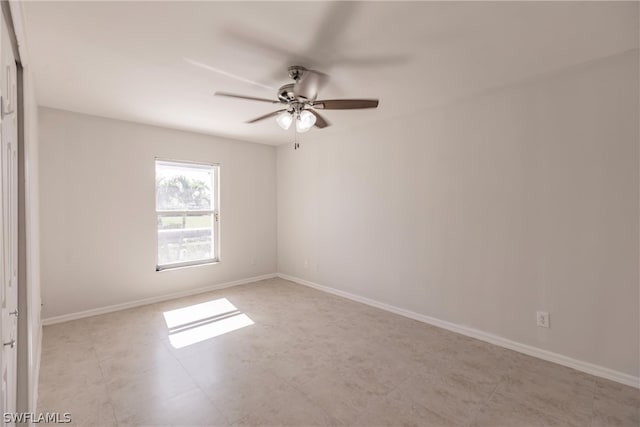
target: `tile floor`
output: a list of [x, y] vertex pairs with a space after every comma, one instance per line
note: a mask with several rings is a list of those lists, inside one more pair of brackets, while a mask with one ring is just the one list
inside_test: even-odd
[[[270, 279], [256, 283], [104, 315], [45, 327], [41, 370], [39, 411], [71, 412], [73, 424], [89, 426], [172, 425], [279, 426], [351, 425], [356, 426], [636, 426], [640, 425], [640, 391], [565, 368], [280, 279]], [[169, 333], [164, 313], [182, 313], [184, 318]], [[203, 316], [196, 308], [209, 300], [224, 304]], [[237, 325], [242, 313], [255, 323], [223, 334]], [[217, 334], [221, 335], [178, 348], [174, 347]]]

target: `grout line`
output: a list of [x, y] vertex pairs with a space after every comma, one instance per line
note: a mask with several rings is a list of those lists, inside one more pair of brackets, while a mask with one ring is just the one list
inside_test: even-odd
[[112, 393], [107, 381], [106, 380], [106, 375], [103, 366], [103, 362], [98, 356], [97, 351], [95, 346], [96, 342], [94, 336], [94, 334], [87, 325], [87, 327], [91, 342], [92, 352], [100, 370], [102, 379], [102, 383], [105, 388], [106, 389], [109, 401], [109, 405], [112, 411], [114, 421], [115, 421], [117, 426], [120, 426], [121, 422], [117, 416], [117, 413], [114, 406], [112, 397]]
[[595, 379], [594, 378], [592, 388], [591, 407], [590, 414], [589, 427], [592, 427], [594, 423], [595, 415], [595, 401], [597, 384], [597, 380]]
[[[171, 355], [193, 383], [194, 383], [196, 387], [212, 405], [219, 413], [225, 421], [226, 425], [229, 426], [231, 425], [228, 420], [225, 414], [220, 410], [218, 406], [208, 395], [205, 391], [191, 374], [174, 351], [170, 348], [171, 344], [169, 340], [164, 340], [156, 330], [157, 338], [165, 350]], [[185, 296], [172, 299], [177, 301], [178, 300], [189, 297], [190, 296]], [[188, 391], [176, 395], [170, 398], [174, 398], [183, 394], [187, 393]]]
[[[477, 418], [479, 413], [483, 408], [487, 407], [489, 403], [501, 385], [506, 382], [512, 368], [513, 368], [510, 363], [505, 370], [504, 375], [500, 376], [498, 381], [487, 399], [478, 407], [471, 418], [469, 422], [469, 426], [473, 425], [473, 424]], [[501, 355], [499, 358], [500, 360], [505, 355]]]
[[227, 426], [231, 426], [232, 425], [224, 412], [221, 411], [219, 407], [209, 396], [189, 371], [184, 365], [181, 360], [177, 356], [171, 349], [167, 349], [176, 360], [180, 366], [186, 373], [187, 375], [196, 386], [197, 388], [220, 414], [225, 421]]
[[500, 380], [499, 380], [493, 389], [489, 396], [474, 412], [470, 418], [469, 422], [466, 427], [474, 425], [473, 424], [477, 418], [479, 413], [483, 408], [487, 407], [489, 403], [493, 397], [496, 393], [499, 387], [505, 380], [504, 378]]

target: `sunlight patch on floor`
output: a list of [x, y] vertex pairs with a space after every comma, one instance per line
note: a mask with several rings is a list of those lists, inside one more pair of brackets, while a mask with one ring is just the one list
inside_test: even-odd
[[169, 311], [163, 313], [169, 332], [169, 339], [173, 347], [180, 348], [206, 340], [254, 324], [252, 320], [245, 314], [241, 312], [225, 298], [221, 298]]

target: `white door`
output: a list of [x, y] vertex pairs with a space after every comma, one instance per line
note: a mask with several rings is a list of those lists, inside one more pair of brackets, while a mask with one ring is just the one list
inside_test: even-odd
[[18, 253], [17, 241], [18, 231], [17, 225], [18, 215], [17, 134], [16, 93], [16, 68], [8, 34], [4, 21], [0, 18], [1, 29], [0, 34], [1, 81], [0, 90], [0, 133], [1, 159], [0, 163], [2, 184], [0, 201], [1, 207], [2, 254], [1, 261], [2, 269], [0, 290], [2, 346], [0, 368], [2, 387], [2, 412], [16, 413], [17, 365], [17, 287]]

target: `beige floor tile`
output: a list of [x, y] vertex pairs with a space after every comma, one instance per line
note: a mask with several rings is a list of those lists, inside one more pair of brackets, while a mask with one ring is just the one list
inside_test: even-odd
[[50, 392], [46, 392], [39, 396], [38, 411], [44, 413], [49, 412], [70, 413], [72, 421], [70, 425], [85, 426], [113, 426], [117, 425], [114, 409], [111, 404], [106, 386], [102, 384], [80, 387], [74, 390], [67, 389]]
[[466, 337], [458, 337], [442, 352], [438, 354], [445, 359], [451, 367], [451, 369], [462, 373], [467, 377], [476, 381], [490, 386], [494, 386], [506, 378], [510, 372], [511, 362], [506, 356], [503, 349], [477, 340]]
[[180, 364], [176, 364], [151, 370], [134, 375], [112, 377], [107, 380], [107, 385], [112, 404], [117, 414], [118, 418], [123, 419], [136, 414], [141, 407], [145, 407], [147, 401], [163, 401], [199, 388]]
[[232, 424], [250, 414], [255, 414], [271, 401], [288, 389], [287, 383], [262, 368], [247, 367], [247, 368], [222, 372], [214, 378], [208, 377], [205, 381], [201, 377], [195, 378], [204, 393]]
[[43, 350], [48, 350], [71, 344], [76, 344], [88, 346], [92, 345], [91, 336], [91, 332], [87, 325], [86, 319], [71, 321], [43, 327], [42, 346]]
[[46, 396], [67, 390], [74, 392], [86, 386], [96, 384], [102, 384], [104, 380], [102, 370], [97, 359], [92, 351], [87, 351], [83, 348], [75, 352], [69, 347], [70, 353], [61, 353], [43, 350], [40, 369], [40, 382], [39, 395]]
[[150, 320], [156, 318], [157, 312], [150, 306], [142, 306], [133, 308], [104, 314], [90, 317], [85, 319], [87, 327], [92, 333], [104, 331], [104, 330], [116, 327], [135, 327], [138, 325], [148, 325]]
[[117, 420], [113, 414], [113, 409], [110, 404], [105, 404], [104, 406], [96, 409], [92, 407], [88, 407], [84, 410], [72, 412], [71, 417], [71, 422], [64, 425], [83, 427], [117, 427], [118, 425]]
[[160, 338], [152, 332], [144, 330], [126, 329], [114, 329], [93, 333], [93, 346], [99, 360], [103, 360], [115, 357], [125, 356], [132, 352], [138, 345], [149, 345], [156, 344], [161, 342]]
[[95, 348], [92, 341], [89, 338], [81, 342], [72, 342], [58, 343], [55, 345], [50, 345], [45, 349], [42, 350], [46, 352], [46, 359], [49, 361], [53, 361], [57, 360], [64, 361], [71, 363], [81, 362], [89, 358], [97, 360], [95, 352]]
[[[463, 425], [490, 426], [638, 426], [640, 422], [640, 391], [425, 324], [276, 278], [250, 284], [45, 327], [41, 368], [39, 410], [71, 412], [75, 425], [166, 425], [246, 425], [274, 426], [353, 425], [363, 426], [406, 425], [435, 426]], [[163, 312], [225, 297], [255, 324], [178, 349], [172, 345]]]
[[187, 392], [166, 400], [148, 400], [145, 405], [142, 405], [137, 413], [122, 420], [117, 424], [121, 427], [130, 426], [187, 426], [191, 427], [196, 426], [227, 426], [228, 424], [226, 419], [206, 397], [201, 391], [196, 389]]
[[296, 353], [290, 353], [284, 356], [272, 359], [265, 365], [268, 370], [275, 375], [295, 386], [299, 386], [317, 378], [328, 375], [335, 371], [340, 364], [340, 362], [337, 358], [321, 353], [314, 354], [313, 350]]
[[594, 402], [592, 427], [636, 427], [640, 426], [640, 408], [634, 406], [626, 405], [610, 399], [598, 399]]
[[[532, 407], [559, 419], [576, 422], [581, 425], [588, 425], [592, 416], [592, 408], [594, 396], [594, 379], [587, 375], [559, 366], [555, 369], [545, 366], [543, 370], [536, 371], [526, 370], [513, 370], [507, 379], [498, 386], [497, 390], [504, 395], [510, 395]], [[555, 371], [556, 375], [552, 375]]]
[[272, 393], [270, 397], [260, 408], [239, 420], [233, 425], [262, 427], [269, 426], [294, 427], [305, 426], [309, 427], [314, 426], [342, 426], [340, 422], [305, 397], [297, 390], [290, 386], [282, 383], [276, 393]]
[[337, 420], [347, 425], [353, 424], [373, 400], [386, 395], [392, 390], [374, 380], [367, 382], [354, 373], [338, 368], [332, 371], [296, 387], [309, 399]]
[[462, 426], [453, 420], [432, 411], [418, 404], [414, 401], [403, 397], [401, 393], [393, 392], [391, 394], [381, 399], [377, 399], [369, 405], [362, 414], [352, 425], [365, 427], [384, 427], [389, 426], [418, 427], [422, 426], [439, 427], [445, 427]]
[[226, 333], [225, 335], [205, 340], [180, 348], [175, 348], [168, 339], [163, 341], [165, 346], [177, 359], [181, 361], [199, 356], [207, 356], [212, 359], [221, 360], [226, 359], [235, 360], [239, 358], [246, 358], [246, 354], [242, 352], [242, 348], [238, 348]]
[[116, 352], [117, 355], [100, 360], [100, 365], [105, 378], [110, 378], [125, 377], [155, 369], [168, 368], [172, 368], [180, 364], [173, 354], [169, 351], [164, 343], [158, 341], [151, 343], [132, 344], [127, 352]]
[[594, 403], [593, 404], [593, 418], [592, 427], [636, 427], [640, 426], [640, 390], [610, 381], [602, 379], [597, 379], [596, 382]]
[[393, 389], [410, 377], [415, 375], [424, 369], [424, 365], [417, 362], [399, 357], [394, 360], [391, 358], [372, 351], [371, 353], [358, 352], [353, 354], [348, 358], [342, 361], [341, 365], [341, 369], [347, 370], [364, 382], [375, 382], [382, 385], [389, 390]]
[[490, 398], [497, 385], [476, 380], [472, 377], [468, 377], [464, 373], [446, 368], [438, 375], [417, 376], [413, 377], [399, 387], [396, 392], [406, 400], [411, 400], [446, 419], [451, 420], [461, 425], [467, 425], [473, 418], [475, 414]]
[[543, 360], [519, 353], [509, 352], [510, 366], [510, 375], [523, 377], [521, 376], [538, 377], [544, 379], [552, 379], [564, 384], [571, 385], [591, 391], [595, 388], [595, 377], [576, 370]]
[[635, 388], [601, 378], [595, 378], [595, 397], [599, 399], [610, 399], [627, 406], [640, 407], [640, 389]]
[[242, 358], [235, 353], [229, 353], [208, 351], [196, 354], [180, 359], [180, 363], [197, 384], [201, 386], [206, 386], [226, 381], [244, 375], [248, 377], [256, 377], [266, 371], [263, 364]]
[[569, 427], [573, 426], [578, 427], [584, 427], [590, 425], [577, 422], [572, 422], [555, 418], [551, 415], [543, 411], [536, 409], [510, 396], [497, 393], [492, 396], [488, 404], [480, 409], [470, 427]]

